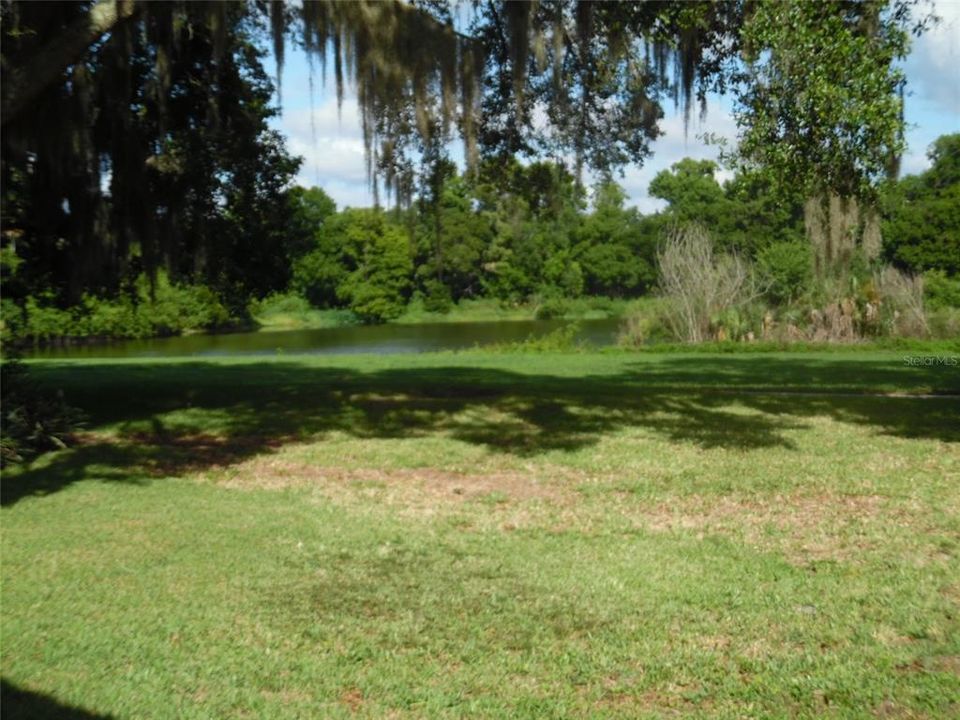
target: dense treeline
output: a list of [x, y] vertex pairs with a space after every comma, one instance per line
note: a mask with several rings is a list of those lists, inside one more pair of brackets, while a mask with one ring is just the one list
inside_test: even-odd
[[[335, 214], [332, 202], [316, 189], [304, 194], [325, 209], [325, 217], [315, 231], [312, 250], [295, 261], [291, 289], [319, 308], [348, 307], [367, 320], [382, 321], [399, 315], [411, 298], [421, 299], [427, 309], [443, 312], [459, 300], [486, 297], [513, 304], [535, 301], [549, 308], [549, 301], [586, 295], [628, 299], [649, 294], [658, 288], [657, 251], [669, 229], [694, 223], [707, 227], [719, 252], [733, 253], [755, 264], [768, 301], [785, 306], [813, 288], [813, 252], [805, 236], [802, 195], [772, 186], [764, 175], [739, 174], [725, 183], [718, 182], [715, 162], [685, 159], [655, 176], [648, 193], [667, 202], [664, 211], [646, 216], [626, 206], [624, 191], [610, 180], [585, 191], [564, 167], [548, 162], [483, 165], [476, 179], [458, 173], [452, 164], [442, 164], [437, 192], [423, 195], [409, 211], [347, 209]], [[960, 183], [957, 171], [960, 135], [942, 137], [931, 150], [932, 169], [887, 185], [883, 190], [885, 241], [882, 258], [853, 257], [852, 267], [893, 263], [909, 273], [931, 272], [931, 289], [938, 294], [956, 274], [960, 231], [956, 198]]]
[[724, 246], [753, 254], [777, 240], [802, 237], [802, 208], [798, 202], [779, 204], [766, 199], [763, 186], [740, 179], [722, 186], [715, 178], [715, 163], [685, 160], [656, 176], [650, 192], [668, 203], [666, 211], [646, 216], [627, 206], [624, 192], [614, 181], [601, 182], [587, 192], [563, 166], [548, 162], [483, 165], [476, 180], [456, 172], [454, 165], [444, 164], [442, 182], [434, 196], [423, 197], [408, 211], [347, 210], [331, 215], [316, 232], [314, 249], [296, 262], [292, 289], [308, 298], [316, 307], [350, 307], [366, 319], [383, 320], [399, 315], [411, 297], [421, 298], [428, 309], [443, 311], [459, 300], [488, 297], [510, 304], [578, 297], [583, 295], [630, 298], [652, 293], [657, 283], [655, 252], [666, 227], [693, 220], [711, 225]]
[[[271, 262], [237, 253], [244, 265], [219, 268], [220, 274], [194, 274], [189, 282], [173, 282], [163, 273], [152, 287], [142, 272], [113, 293], [85, 294], [78, 303], [60, 303], [53, 272], [36, 273], [37, 260], [7, 249], [4, 321], [9, 332], [39, 340], [67, 336], [147, 336], [249, 323], [250, 303], [276, 293], [296, 294], [318, 309], [345, 309], [362, 322], [382, 322], [398, 317], [413, 301], [427, 311], [444, 312], [462, 300], [489, 298], [506, 305], [533, 304], [542, 316], [562, 314], [565, 300], [581, 297], [636, 298], [659, 291], [658, 251], [670, 229], [696, 223], [708, 229], [717, 252], [732, 253], [752, 264], [768, 305], [785, 307], [811, 296], [815, 283], [812, 249], [804, 236], [803, 201], [799, 194], [771, 186], [764, 176], [740, 174], [721, 184], [716, 163], [686, 158], [654, 177], [648, 192], [666, 203], [663, 211], [645, 216], [627, 205], [623, 188], [608, 180], [585, 190], [567, 168], [551, 162], [483, 163], [475, 176], [459, 172], [451, 162], [438, 161], [429, 186], [408, 209], [338, 208], [322, 189], [287, 188], [276, 194]], [[940, 138], [931, 150], [931, 169], [884, 186], [884, 251], [872, 265], [890, 261], [907, 272], [926, 273], [928, 301], [934, 306], [957, 305], [960, 226], [960, 134]], [[263, 225], [251, 222], [240, 248], [255, 245]], [[249, 215], [227, 206], [224, 212], [240, 228]], [[871, 270], [868, 257], [851, 263], [866, 278]], [[237, 283], [222, 285], [223, 272], [237, 273]]]
[[[390, 319], [412, 298], [437, 311], [468, 298], [487, 297], [511, 304], [587, 295], [626, 298], [648, 294], [658, 286], [657, 250], [666, 228], [696, 222], [708, 227], [719, 253], [735, 252], [771, 276], [770, 301], [788, 303], [801, 295], [809, 250], [798, 238], [813, 238], [815, 270], [847, 268], [854, 245], [877, 245], [877, 192], [903, 149], [902, 74], [896, 63], [933, 19], [904, 0], [871, 3], [476, 3], [472, 21], [459, 33], [446, 3], [118, 2], [34, 3], [3, 3], [2, 224], [4, 326], [9, 335], [32, 338], [166, 334], [248, 322], [250, 304], [278, 292], [299, 292], [318, 307], [348, 309], [367, 322]], [[294, 41], [330, 68], [339, 98], [347, 81], [358, 89], [369, 172], [405, 206], [398, 211], [340, 211], [316, 192], [289, 187], [299, 165], [267, 122], [276, 112], [274, 86], [262, 64], [271, 46], [280, 76], [285, 42]], [[622, 192], [610, 182], [586, 191], [576, 180], [587, 167], [603, 176], [648, 156], [668, 97], [687, 112], [712, 89], [731, 94], [738, 126], [739, 175], [721, 186], [710, 163], [685, 161], [655, 179], [650, 192], [668, 202], [666, 211], [645, 218], [625, 208]], [[939, 176], [882, 195], [887, 211], [887, 257], [904, 267], [943, 271], [941, 286], [957, 271], [950, 244], [950, 191]], [[469, 173], [462, 176], [443, 154], [454, 134], [465, 140]], [[948, 208], [925, 223], [910, 218], [928, 201]], [[514, 158], [572, 157], [571, 167]], [[947, 143], [938, 162], [955, 152]]]

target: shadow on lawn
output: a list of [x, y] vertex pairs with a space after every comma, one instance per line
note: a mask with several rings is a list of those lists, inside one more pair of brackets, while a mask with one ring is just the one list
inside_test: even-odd
[[[51, 493], [83, 478], [132, 483], [235, 463], [294, 441], [340, 431], [361, 438], [409, 438], [440, 434], [498, 452], [525, 455], [582, 448], [623, 427], [640, 427], [673, 441], [747, 450], [793, 446], [785, 431], [805, 426], [806, 419], [818, 416], [874, 427], [877, 433], [960, 442], [960, 375], [955, 368], [915, 368], [888, 361], [757, 356], [668, 356], [636, 362], [619, 374], [567, 377], [476, 367], [437, 367], [386, 369], [364, 372], [345, 367], [317, 367], [289, 362], [219, 364], [198, 362], [39, 366], [38, 379], [64, 390], [68, 399], [88, 413], [90, 430], [109, 424], [121, 428], [117, 440], [88, 432], [71, 450], [48, 457], [8, 478], [2, 486], [2, 503], [9, 506], [25, 496]], [[934, 399], [864, 395], [865, 388], [931, 391], [945, 395]]]
[[0, 683], [0, 704], [4, 720], [109, 720], [111, 716], [96, 714], [75, 707], [64, 705], [49, 696], [22, 689], [4, 679]]

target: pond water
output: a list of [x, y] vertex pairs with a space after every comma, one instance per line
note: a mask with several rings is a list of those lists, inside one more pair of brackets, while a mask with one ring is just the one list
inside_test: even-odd
[[[171, 356], [273, 355], [287, 353], [337, 354], [371, 353], [392, 354], [464, 349], [495, 343], [519, 342], [531, 337], [539, 337], [565, 326], [568, 322], [560, 320], [534, 320], [464, 323], [412, 324], [390, 324], [374, 326], [354, 326], [326, 329], [236, 333], [213, 335], [199, 335], [41, 348], [31, 353], [31, 357], [52, 359], [164, 357]], [[620, 322], [616, 318], [578, 321], [577, 339], [595, 346], [606, 346], [615, 344]]]

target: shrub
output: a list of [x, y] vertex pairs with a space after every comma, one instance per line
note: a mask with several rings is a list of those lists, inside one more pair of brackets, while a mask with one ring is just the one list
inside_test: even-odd
[[654, 303], [646, 303], [642, 306], [633, 310], [624, 318], [618, 338], [618, 344], [623, 346], [637, 348], [656, 342], [665, 342], [675, 339], [670, 319], [671, 311], [667, 306], [669, 301], [659, 300]]
[[547, 297], [539, 302], [534, 313], [534, 318], [538, 320], [543, 320], [558, 319], [564, 317], [569, 310], [569, 304], [564, 298], [558, 297]]
[[943, 307], [931, 312], [928, 317], [928, 321], [930, 332], [933, 337], [944, 339], [955, 339], [960, 337], [960, 308], [954, 307]]
[[886, 266], [875, 275], [875, 284], [880, 303], [885, 334], [901, 337], [927, 336], [930, 332], [924, 306], [923, 276], [907, 274], [891, 266]]
[[574, 322], [566, 324], [552, 331], [540, 336], [531, 335], [522, 341], [506, 343], [499, 343], [483, 346], [483, 350], [491, 352], [566, 352], [579, 351], [586, 348], [585, 344], [575, 339], [580, 330], [580, 324]]
[[281, 314], [297, 315], [310, 312], [312, 307], [309, 301], [304, 297], [292, 292], [287, 293], [275, 293], [261, 299], [253, 299], [248, 306], [248, 311], [251, 316], [257, 317]]
[[438, 280], [429, 280], [424, 284], [423, 305], [424, 311], [444, 314], [449, 313], [453, 306], [453, 302], [450, 289], [448, 286]]
[[924, 290], [926, 303], [929, 308], [933, 310], [950, 307], [955, 308], [960, 308], [960, 277], [950, 277], [940, 270], [932, 270], [924, 274]]
[[26, 367], [18, 360], [6, 360], [0, 366], [0, 467], [23, 461], [43, 451], [64, 448], [68, 434], [82, 422], [82, 413], [67, 405], [60, 393], [50, 393], [37, 386], [29, 376]]
[[757, 257], [757, 263], [760, 276], [766, 288], [766, 295], [777, 304], [788, 304], [798, 299], [809, 289], [813, 273], [813, 259], [811, 247], [807, 242], [779, 242], [764, 248]]
[[341, 263], [339, 256], [324, 247], [320, 247], [298, 259], [294, 264], [291, 288], [294, 292], [306, 298], [312, 306], [320, 308], [335, 307], [338, 303], [337, 289], [347, 278], [348, 272]]
[[676, 337], [689, 342], [700, 342], [710, 338], [712, 329], [716, 333], [715, 321], [729, 311], [752, 300], [758, 293], [750, 265], [736, 254], [715, 254], [712, 239], [701, 226], [692, 225], [672, 229], [658, 252], [661, 293], [669, 300], [667, 317]]
[[21, 308], [6, 301], [3, 307], [5, 339], [42, 343], [64, 338], [100, 337], [105, 338], [139, 338], [215, 328], [230, 322], [229, 314], [214, 292], [203, 285], [172, 284], [164, 274], [159, 273], [151, 296], [150, 284], [145, 275], [139, 276], [128, 290], [114, 297], [105, 298], [90, 294], [83, 295], [79, 304], [69, 309], [56, 308], [51, 292], [26, 297]]

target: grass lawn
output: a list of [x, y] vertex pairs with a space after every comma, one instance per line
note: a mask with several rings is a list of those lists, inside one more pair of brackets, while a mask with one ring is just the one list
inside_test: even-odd
[[792, 354], [471, 353], [392, 356], [30, 363], [34, 373], [87, 412], [88, 421], [73, 447], [4, 473], [2, 485], [2, 658], [4, 718], [555, 718], [758, 717], [940, 718], [960, 716], [960, 367], [907, 365], [902, 351]]

